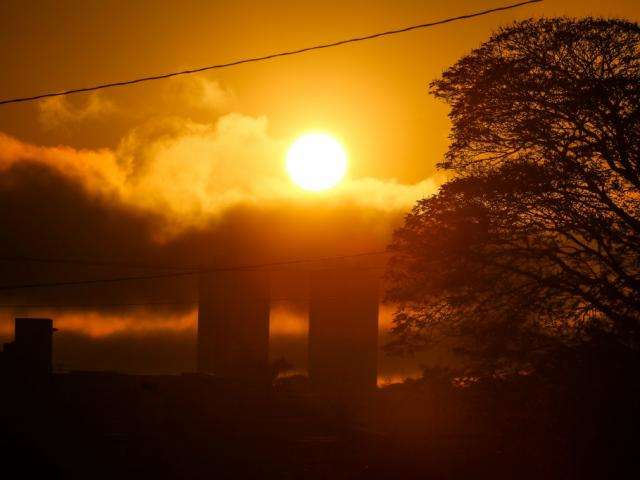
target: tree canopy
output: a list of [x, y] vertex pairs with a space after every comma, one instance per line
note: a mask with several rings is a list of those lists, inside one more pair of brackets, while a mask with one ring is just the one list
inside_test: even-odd
[[406, 351], [426, 348], [432, 342], [446, 337], [463, 351], [497, 369], [522, 368], [545, 357], [549, 349], [569, 345], [600, 332], [631, 348], [638, 348], [640, 335], [640, 26], [622, 20], [554, 18], [522, 21], [502, 29], [431, 83], [430, 92], [450, 105], [451, 144], [440, 167], [453, 175], [435, 196], [419, 201], [395, 235], [391, 247], [388, 300], [398, 303], [391, 348]]

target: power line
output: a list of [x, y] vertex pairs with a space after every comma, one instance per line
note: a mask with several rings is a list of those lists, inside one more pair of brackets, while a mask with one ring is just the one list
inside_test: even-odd
[[61, 96], [110, 88], [131, 85], [144, 82], [164, 79], [177, 76], [197, 73], [210, 70], [226, 68], [249, 63], [254, 63], [283, 57], [296, 55], [312, 51], [331, 48], [349, 44], [371, 40], [382, 37], [389, 36], [449, 23], [473, 18], [516, 8], [530, 4], [542, 2], [544, 0], [529, 0], [521, 2], [493, 8], [436, 21], [409, 26], [391, 30], [311, 46], [302, 48], [274, 53], [262, 56], [245, 58], [218, 64], [167, 73], [108, 83], [100, 84], [94, 86], [78, 88], [57, 92], [50, 92], [31, 96], [0, 100], [0, 105], [28, 102], [45, 98]]
[[[41, 309], [68, 309], [93, 308], [115, 308], [130, 307], [163, 306], [169, 306], [190, 305], [195, 306], [199, 304], [199, 300], [186, 300], [182, 301], [155, 301], [135, 302], [113, 303], [55, 303], [49, 304], [27, 303], [0, 304], [0, 309], [6, 309], [11, 308], [20, 309], [24, 308]], [[240, 298], [219, 300], [218, 303], [229, 304], [244, 304], [251, 301], [267, 301], [271, 303], [278, 302], [293, 302], [310, 301], [312, 297], [308, 294], [307, 296], [289, 297], [244, 297]], [[322, 301], [329, 300], [344, 300], [344, 297], [338, 296], [329, 296], [327, 297], [322, 297]], [[211, 299], [207, 301], [211, 304]]]
[[[144, 263], [134, 263], [123, 260], [104, 260], [81, 258], [45, 257], [15, 256], [9, 257], [0, 257], [0, 262], [25, 263], [62, 264], [96, 267], [153, 270], [185, 271], [189, 273], [196, 271], [201, 271], [203, 267], [192, 265], [164, 265]], [[320, 257], [320, 259], [309, 259], [308, 262], [327, 260]], [[364, 255], [369, 255], [369, 253], [364, 253]]]
[[28, 304], [24, 303], [16, 304], [0, 304], [0, 308], [33, 308], [56, 309], [90, 308], [127, 307], [150, 306], [161, 306], [184, 305], [197, 305], [199, 301], [195, 300], [189, 301], [169, 301], [147, 302], [115, 303], [92, 303], [70, 304], [62, 304], [58, 303], [54, 304]]
[[109, 267], [115, 267], [135, 269], [164, 270], [195, 270], [200, 267], [194, 266], [177, 266], [139, 263], [135, 263], [124, 260], [103, 260], [91, 259], [69, 258], [36, 257], [22, 256], [13, 256], [11, 257], [0, 257], [0, 262], [19, 262], [57, 264], [64, 264], [88, 266]]
[[150, 275], [142, 275], [118, 277], [54, 282], [25, 284], [4, 285], [0, 285], [0, 291], [41, 288], [71, 286], [121, 282], [126, 281], [149, 280], [185, 276], [189, 276], [206, 273], [237, 271], [247, 270], [247, 271], [267, 269], [271, 267], [279, 267], [290, 266], [308, 263], [313, 263], [351, 259], [355, 258], [388, 254], [387, 250], [382, 250], [337, 256], [323, 257], [255, 264], [240, 265], [227, 267], [215, 267], [162, 273]]

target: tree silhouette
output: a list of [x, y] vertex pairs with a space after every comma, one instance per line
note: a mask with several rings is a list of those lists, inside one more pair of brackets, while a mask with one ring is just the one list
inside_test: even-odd
[[640, 343], [640, 42], [640, 26], [621, 20], [559, 18], [521, 21], [503, 29], [458, 62], [430, 85], [431, 93], [451, 105], [451, 145], [440, 167], [454, 174], [435, 196], [419, 201], [395, 235], [391, 248], [394, 253], [389, 269], [389, 300], [399, 303], [391, 349], [418, 350], [439, 338], [449, 338], [457, 347], [496, 369], [518, 368], [548, 359], [548, 351], [598, 334], [610, 336], [631, 349]]

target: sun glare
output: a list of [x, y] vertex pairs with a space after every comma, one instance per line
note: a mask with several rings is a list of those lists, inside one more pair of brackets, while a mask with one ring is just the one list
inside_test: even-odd
[[338, 141], [329, 135], [318, 133], [311, 133], [299, 137], [291, 146], [287, 154], [286, 167], [288, 174], [297, 185], [306, 190], [319, 191], [333, 187], [344, 177], [347, 167], [347, 160], [345, 151]]

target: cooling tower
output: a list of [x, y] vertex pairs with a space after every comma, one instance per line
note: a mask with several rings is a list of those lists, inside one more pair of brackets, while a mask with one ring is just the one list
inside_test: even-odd
[[215, 272], [202, 274], [200, 278], [198, 324], [198, 372], [216, 374], [221, 377], [263, 382], [268, 378], [269, 312], [269, 285], [267, 275], [262, 272], [237, 271], [233, 272]]
[[16, 370], [30, 377], [43, 377], [52, 374], [52, 336], [55, 331], [52, 320], [45, 318], [15, 318], [15, 339], [13, 343], [13, 351]]
[[312, 387], [318, 392], [330, 394], [366, 393], [375, 390], [377, 380], [379, 278], [367, 270], [336, 270], [315, 271], [311, 278], [310, 287], [311, 292], [309, 317], [309, 374]]

